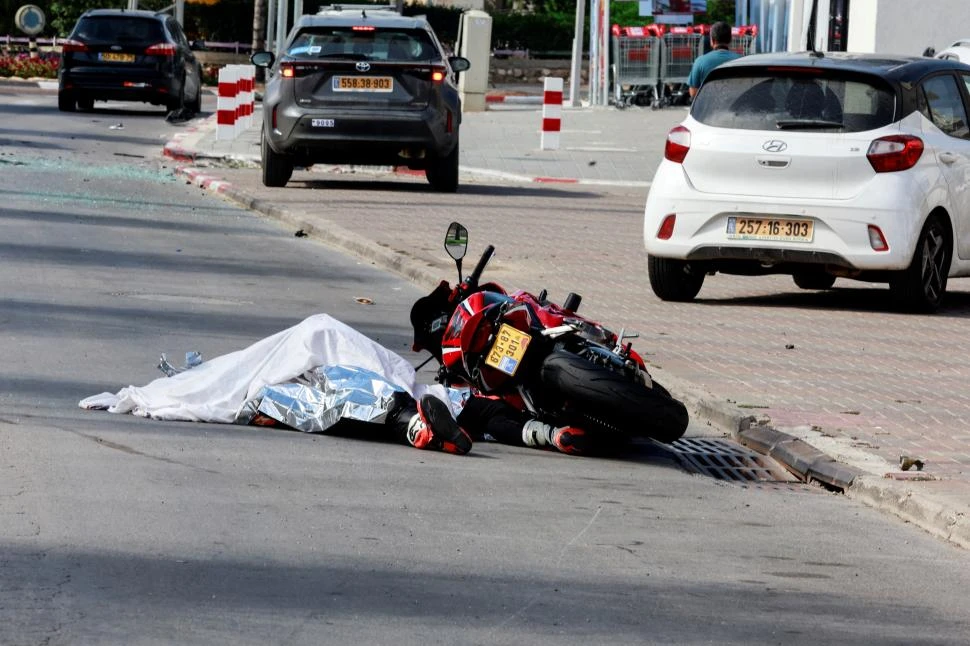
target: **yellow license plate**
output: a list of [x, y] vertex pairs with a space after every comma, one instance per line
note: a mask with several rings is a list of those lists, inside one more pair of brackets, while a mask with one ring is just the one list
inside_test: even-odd
[[393, 77], [385, 76], [333, 76], [333, 91], [356, 91], [379, 92], [393, 92]]
[[518, 368], [530, 341], [530, 336], [506, 324], [501, 324], [497, 336], [486, 358], [485, 363], [508, 375], [513, 376]]
[[797, 219], [762, 217], [737, 216], [728, 218], [726, 236], [731, 239], [779, 241], [790, 242], [812, 242], [814, 235], [814, 221], [809, 219]]
[[103, 52], [99, 54], [100, 60], [111, 62], [134, 62], [135, 58], [134, 54], [126, 53]]

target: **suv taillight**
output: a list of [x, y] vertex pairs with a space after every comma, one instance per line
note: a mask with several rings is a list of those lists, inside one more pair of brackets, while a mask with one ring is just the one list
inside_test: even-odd
[[668, 134], [665, 146], [664, 155], [666, 159], [676, 163], [682, 163], [690, 149], [690, 132], [685, 126], [675, 126]]
[[872, 167], [877, 173], [902, 171], [913, 167], [918, 161], [923, 153], [924, 147], [922, 140], [917, 137], [909, 135], [894, 135], [880, 138], [872, 141], [867, 151], [866, 155]]
[[169, 56], [174, 57], [176, 53], [176, 48], [174, 44], [163, 42], [149, 46], [145, 51], [145, 55]]
[[65, 40], [61, 41], [62, 53], [79, 52], [84, 52], [88, 51], [88, 47], [85, 43], [75, 40]]
[[432, 82], [436, 84], [441, 83], [445, 79], [447, 72], [446, 68], [443, 66], [436, 65], [432, 67], [431, 78]]

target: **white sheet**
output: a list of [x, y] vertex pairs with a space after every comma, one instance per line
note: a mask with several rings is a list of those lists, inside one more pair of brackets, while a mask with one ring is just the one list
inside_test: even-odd
[[263, 339], [244, 349], [217, 357], [171, 377], [162, 377], [142, 387], [128, 386], [116, 394], [104, 393], [80, 400], [79, 407], [89, 409], [105, 409], [114, 413], [128, 413], [156, 419], [232, 423], [246, 402], [257, 396], [263, 386], [285, 383], [318, 366], [339, 365], [359, 366], [385, 376], [388, 381], [405, 389], [416, 398], [429, 393], [449, 402], [445, 387], [417, 384], [415, 370], [408, 361], [327, 314], [319, 314], [310, 317], [295, 326]]

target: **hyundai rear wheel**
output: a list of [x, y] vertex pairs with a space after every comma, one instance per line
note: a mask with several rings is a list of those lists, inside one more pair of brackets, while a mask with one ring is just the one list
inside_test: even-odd
[[909, 311], [925, 313], [935, 312], [940, 305], [945, 293], [950, 265], [950, 244], [949, 231], [939, 216], [931, 215], [927, 220], [920, 234], [910, 266], [897, 274], [890, 282], [890, 289], [899, 304]]
[[692, 269], [688, 262], [681, 260], [656, 257], [648, 254], [648, 273], [651, 286], [655, 294], [664, 301], [685, 302], [693, 300], [699, 292], [704, 282], [705, 273]]

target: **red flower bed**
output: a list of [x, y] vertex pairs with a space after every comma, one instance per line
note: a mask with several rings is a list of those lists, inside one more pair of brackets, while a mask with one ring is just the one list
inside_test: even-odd
[[0, 54], [0, 77], [39, 78], [56, 79], [59, 65], [59, 55], [55, 53], [42, 53], [33, 58], [27, 53], [19, 53], [15, 54]]

